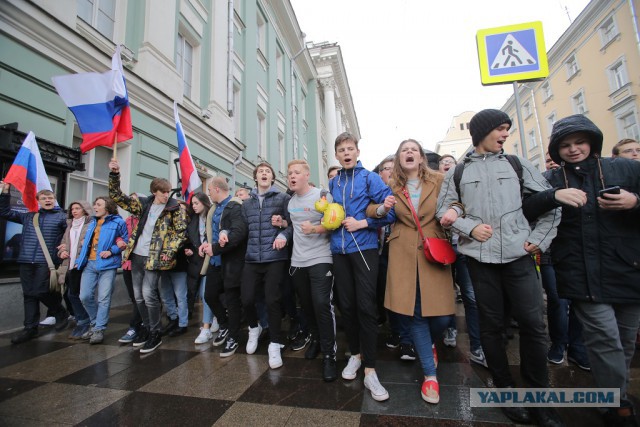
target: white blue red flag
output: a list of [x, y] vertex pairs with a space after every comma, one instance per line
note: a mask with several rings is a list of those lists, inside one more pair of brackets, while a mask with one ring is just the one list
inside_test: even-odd
[[195, 165], [188, 146], [187, 141], [182, 128], [179, 117], [177, 103], [174, 101], [174, 112], [178, 144], [179, 159], [182, 187], [182, 194], [185, 201], [190, 202], [191, 196], [202, 184], [197, 172]]
[[16, 156], [16, 157], [5, 178], [4, 181], [11, 184], [21, 192], [23, 197], [23, 202], [29, 211], [34, 212], [38, 211], [39, 207], [36, 195], [39, 190], [52, 190], [52, 188], [45, 170], [36, 140], [33, 132], [29, 132]]
[[128, 97], [120, 55], [120, 46], [118, 46], [112, 60], [112, 70], [102, 73], [95, 72], [56, 76], [52, 78], [56, 90], [75, 117], [83, 137], [83, 141], [79, 148], [84, 153], [98, 146], [112, 146], [116, 140], [120, 142], [128, 140], [133, 137]]

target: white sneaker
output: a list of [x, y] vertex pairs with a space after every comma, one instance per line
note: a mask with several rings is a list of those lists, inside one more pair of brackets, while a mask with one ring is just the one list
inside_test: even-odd
[[56, 321], [56, 318], [52, 316], [48, 317], [47, 317], [39, 323], [40, 325], [45, 326], [51, 326], [55, 325]]
[[281, 356], [281, 350], [284, 346], [280, 344], [276, 343], [270, 343], [268, 348], [269, 360], [269, 365], [271, 369], [276, 369], [282, 366], [283, 362]]
[[365, 375], [364, 381], [364, 385], [371, 393], [372, 398], [377, 401], [384, 401], [389, 399], [389, 394], [387, 390], [381, 385], [378, 379], [376, 372], [375, 371]]
[[248, 340], [246, 346], [246, 350], [247, 354], [254, 354], [257, 349], [258, 345], [258, 340], [262, 331], [262, 327], [259, 325], [254, 328], [249, 327]]
[[219, 324], [216, 317], [214, 317], [211, 324], [210, 329], [211, 333], [213, 333], [218, 332], [219, 328]]
[[449, 327], [445, 330], [443, 338], [444, 345], [450, 347], [455, 348], [457, 344], [457, 330], [454, 328]]
[[213, 338], [213, 335], [210, 329], [200, 328], [201, 330], [194, 342], [196, 344], [203, 344], [207, 342]]
[[354, 356], [351, 356], [346, 367], [342, 370], [342, 378], [348, 380], [352, 380], [356, 378], [357, 372], [361, 366], [361, 359]]

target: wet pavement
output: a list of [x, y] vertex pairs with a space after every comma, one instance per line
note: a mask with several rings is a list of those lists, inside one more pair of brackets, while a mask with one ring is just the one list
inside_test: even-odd
[[[469, 388], [492, 384], [486, 368], [470, 363], [467, 356], [469, 347], [462, 304], [457, 304], [458, 343], [456, 348], [448, 348], [438, 343], [439, 366], [438, 372], [441, 394], [440, 404], [427, 404], [420, 398], [421, 372], [418, 362], [399, 361], [399, 349], [389, 349], [384, 346], [386, 330], [380, 329], [377, 374], [390, 394], [390, 400], [381, 403], [374, 401], [363, 385], [361, 369], [356, 380], [326, 383], [321, 380], [321, 360], [304, 360], [304, 351], [294, 352], [288, 349], [283, 352], [283, 368], [269, 370], [266, 340], [262, 339], [256, 355], [245, 354], [246, 331], [236, 354], [229, 358], [219, 358], [220, 347], [212, 347], [211, 342], [197, 346], [193, 342], [199, 331], [197, 320], [192, 321], [186, 334], [174, 338], [166, 337], [158, 350], [143, 356], [130, 345], [121, 345], [116, 341], [127, 330], [129, 313], [128, 307], [112, 309], [111, 320], [102, 345], [91, 345], [67, 340], [70, 329], [59, 333], [41, 328], [41, 336], [25, 344], [11, 345], [9, 335], [0, 336], [0, 426], [44, 426], [73, 425], [102, 426], [177, 425], [200, 426], [222, 425], [245, 426], [263, 425], [276, 426], [314, 425], [333, 426], [498, 426], [513, 425], [497, 408], [470, 408]], [[566, 364], [549, 367], [552, 386], [559, 387], [589, 387], [593, 386], [590, 374]], [[568, 426], [603, 426], [595, 408], [560, 408], [559, 412]], [[631, 396], [635, 403], [640, 395], [640, 363], [636, 356], [632, 367]], [[519, 384], [518, 333], [508, 346], [513, 373]], [[344, 332], [338, 329], [339, 370], [346, 365]]]

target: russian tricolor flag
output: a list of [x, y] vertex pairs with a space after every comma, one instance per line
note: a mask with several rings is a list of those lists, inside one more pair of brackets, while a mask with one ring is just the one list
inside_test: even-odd
[[16, 157], [5, 178], [4, 181], [11, 184], [21, 192], [23, 197], [23, 202], [29, 211], [33, 212], [37, 212], [39, 207], [36, 195], [39, 190], [52, 190], [52, 188], [45, 170], [36, 140], [33, 132], [29, 132], [16, 156]]
[[189, 149], [187, 143], [179, 118], [177, 103], [174, 100], [174, 113], [178, 143], [179, 158], [179, 162], [181, 174], [182, 190], [183, 197], [185, 201], [190, 202], [190, 198], [194, 191], [202, 185], [201, 181], [196, 170], [194, 162]]
[[133, 137], [128, 97], [120, 55], [121, 46], [118, 46], [112, 60], [112, 70], [104, 73], [82, 73], [52, 77], [53, 83], [58, 93], [74, 115], [84, 139], [79, 149], [84, 153], [98, 146], [111, 146], [116, 142], [126, 141]]

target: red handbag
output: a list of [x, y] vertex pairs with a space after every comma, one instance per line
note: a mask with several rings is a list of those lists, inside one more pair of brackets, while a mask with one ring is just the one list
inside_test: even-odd
[[419, 219], [411, 201], [411, 199], [405, 187], [402, 191], [407, 200], [409, 206], [411, 210], [423, 244], [423, 251], [427, 260], [433, 263], [448, 265], [453, 264], [456, 259], [456, 255], [451, 244], [448, 239], [443, 239], [432, 237], [425, 237], [422, 230]]

